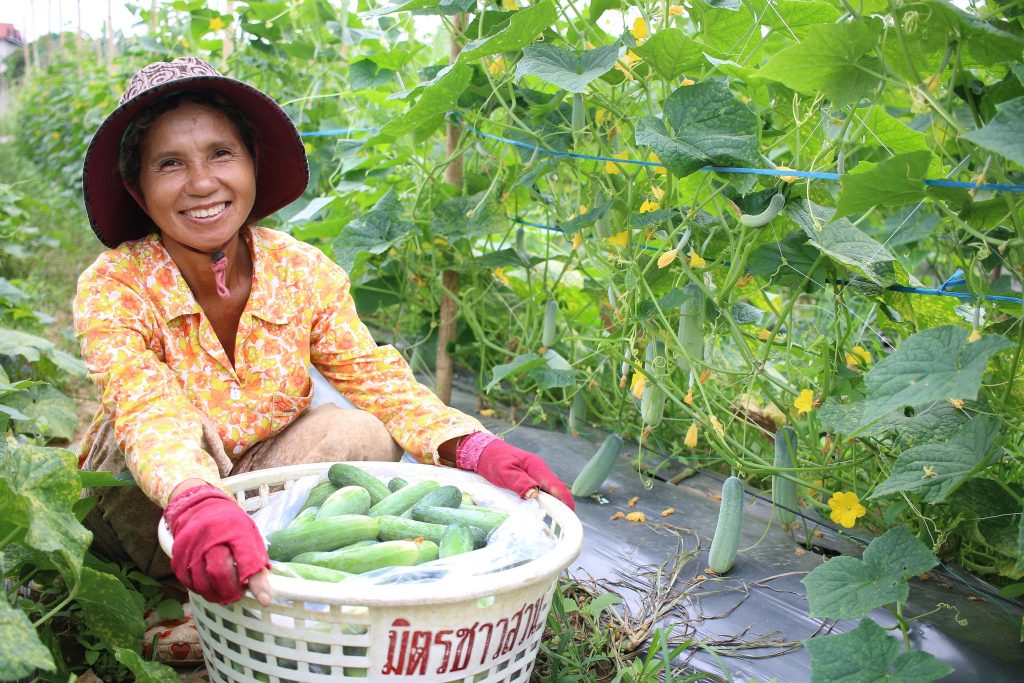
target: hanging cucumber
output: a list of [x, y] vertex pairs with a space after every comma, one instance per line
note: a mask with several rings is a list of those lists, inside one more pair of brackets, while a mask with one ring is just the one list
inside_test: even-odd
[[783, 194], [777, 193], [771, 199], [767, 208], [759, 214], [744, 214], [739, 217], [740, 224], [747, 227], [761, 227], [765, 225], [775, 218], [781, 211], [785, 204], [785, 198]]
[[578, 434], [585, 423], [587, 418], [587, 405], [582, 390], [579, 390], [574, 396], [570, 406], [568, 421], [568, 429], [570, 434], [574, 435]]
[[555, 344], [557, 337], [558, 302], [552, 298], [547, 303], [543, 320], [541, 345], [546, 348], [549, 348]]
[[690, 372], [698, 364], [703, 362], [704, 344], [705, 300], [704, 293], [697, 284], [691, 282], [683, 287], [684, 300], [680, 307], [680, 317], [678, 327], [677, 337], [682, 353], [677, 358], [677, 365], [685, 372]]
[[723, 482], [721, 506], [715, 531], [708, 557], [708, 569], [717, 574], [723, 574], [733, 567], [741, 534], [743, 507], [744, 489], [741, 480], [734, 476], [730, 476]]
[[[796, 517], [795, 511], [797, 507], [797, 490], [795, 481], [777, 474], [772, 476], [772, 498], [776, 518], [784, 525], [792, 524]], [[793, 428], [787, 425], [776, 431], [775, 439], [774, 468], [794, 468], [797, 449], [797, 433]]]
[[572, 110], [572, 128], [574, 133], [580, 133], [586, 127], [586, 111], [582, 96], [579, 92], [573, 95]]
[[645, 352], [645, 371], [648, 378], [641, 399], [641, 416], [644, 424], [653, 429], [662, 421], [666, 397], [665, 391], [652, 380], [661, 376], [664, 368], [663, 343], [652, 341], [647, 344]]
[[521, 257], [526, 258], [527, 254], [525, 246], [525, 231], [523, 227], [519, 227], [516, 232], [516, 248], [519, 253]]
[[604, 441], [577, 476], [571, 488], [573, 496], [589, 496], [596, 492], [611, 471], [618, 459], [623, 446], [623, 439], [616, 434], [610, 434]]

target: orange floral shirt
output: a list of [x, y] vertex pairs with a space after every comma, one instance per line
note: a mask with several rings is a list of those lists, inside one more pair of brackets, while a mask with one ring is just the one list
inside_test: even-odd
[[175, 485], [190, 477], [219, 482], [218, 467], [201, 447], [203, 414], [216, 424], [228, 456], [237, 461], [251, 446], [281, 431], [308, 408], [312, 400], [311, 364], [356, 406], [377, 416], [401, 446], [424, 462], [437, 462], [437, 448], [449, 439], [485, 429], [476, 419], [446, 405], [415, 379], [405, 359], [391, 345], [378, 347], [356, 313], [346, 273], [316, 248], [275, 230], [253, 228], [244, 230], [253, 260], [253, 286], [238, 326], [234, 369], [208, 320], [156, 234], [105, 251], [80, 277], [74, 304], [75, 331], [91, 377], [101, 390], [101, 407], [80, 447], [81, 460], [88, 454], [102, 421], [109, 419], [131, 472], [147, 496], [163, 507]]

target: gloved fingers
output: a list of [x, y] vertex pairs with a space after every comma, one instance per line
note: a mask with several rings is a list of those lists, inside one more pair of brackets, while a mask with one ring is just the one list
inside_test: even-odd
[[228, 547], [224, 545], [217, 545], [208, 549], [201, 561], [204, 565], [205, 571], [202, 578], [207, 590], [208, 594], [197, 590], [203, 597], [221, 604], [227, 604], [236, 600], [242, 596], [242, 588], [239, 582], [233, 555]]
[[541, 457], [535, 456], [524, 460], [524, 470], [537, 482], [541, 489], [558, 499], [571, 509], [575, 510], [574, 499], [569, 489], [550, 469]]

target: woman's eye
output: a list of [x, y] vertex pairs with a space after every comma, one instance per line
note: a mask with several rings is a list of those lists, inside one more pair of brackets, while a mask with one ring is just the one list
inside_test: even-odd
[[162, 170], [172, 168], [178, 164], [178, 161], [174, 159], [168, 159], [160, 162], [159, 167]]
[[218, 149], [214, 154], [214, 158], [220, 158], [228, 156], [232, 156], [232, 151], [228, 149]]

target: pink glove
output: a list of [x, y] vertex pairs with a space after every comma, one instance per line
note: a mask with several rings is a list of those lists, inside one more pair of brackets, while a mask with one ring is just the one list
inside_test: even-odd
[[575, 509], [573, 498], [569, 490], [548, 467], [540, 456], [523, 450], [485, 432], [476, 432], [463, 439], [456, 452], [456, 463], [460, 468], [475, 471], [493, 484], [513, 491], [524, 498], [530, 491], [539, 488], [557, 498], [571, 509]]
[[188, 588], [208, 600], [228, 604], [242, 598], [248, 578], [271, 565], [264, 543], [255, 524], [235, 500], [215, 486], [205, 484], [190, 488], [171, 500], [165, 509], [164, 516], [174, 537], [172, 568], [179, 580]]

